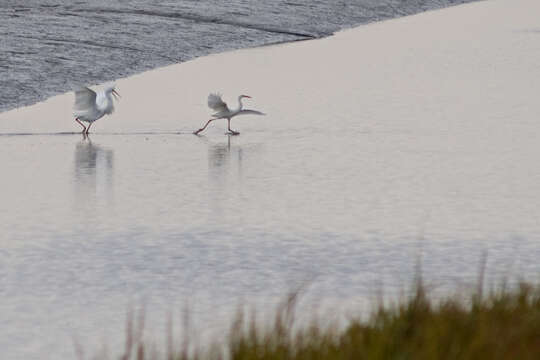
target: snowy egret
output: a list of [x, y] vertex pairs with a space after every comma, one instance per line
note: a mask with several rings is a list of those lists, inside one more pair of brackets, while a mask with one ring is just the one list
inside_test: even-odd
[[240, 95], [238, 98], [238, 108], [232, 110], [228, 108], [227, 104], [223, 101], [220, 94], [210, 94], [208, 97], [208, 106], [217, 112], [212, 115], [212, 119], [208, 120], [204, 127], [194, 132], [195, 136], [204, 130], [213, 121], [219, 119], [227, 119], [228, 125], [229, 134], [236, 135], [240, 132], [235, 131], [230, 128], [230, 119], [238, 115], [245, 115], [249, 114], [260, 115], [265, 115], [264, 113], [254, 110], [243, 110], [243, 106], [242, 101], [243, 98], [252, 98], [247, 95]]
[[[88, 134], [90, 128], [93, 122], [99, 119], [105, 115], [113, 113], [114, 109], [113, 96], [116, 98], [121, 96], [115, 91], [115, 85], [111, 85], [101, 91], [96, 92], [87, 87], [81, 87], [75, 90], [75, 97], [74, 112], [75, 120], [83, 127], [82, 134]], [[90, 124], [86, 128], [80, 121], [88, 122]]]

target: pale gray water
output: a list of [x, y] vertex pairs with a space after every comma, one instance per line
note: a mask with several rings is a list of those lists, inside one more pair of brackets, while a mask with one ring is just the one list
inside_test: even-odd
[[[489, 275], [535, 274], [540, 254], [536, 238], [504, 233], [488, 239], [464, 228], [462, 234], [428, 235], [424, 242], [420, 238], [429, 220], [429, 211], [407, 200], [411, 213], [426, 212], [425, 223], [407, 223], [408, 219], [384, 219], [387, 206], [401, 207], [399, 199], [383, 193], [396, 187], [390, 173], [397, 163], [378, 164], [367, 158], [332, 160], [330, 155], [317, 159], [312, 155], [321, 144], [340, 143], [346, 148], [363, 148], [353, 137], [346, 141], [338, 134], [314, 135], [307, 141], [296, 134], [264, 133], [251, 128], [249, 136], [204, 138], [187, 135], [95, 135], [88, 141], [77, 135], [25, 136], [2, 137], [2, 248], [0, 252], [0, 318], [3, 325], [0, 336], [4, 359], [67, 358], [73, 355], [72, 338], [76, 335], [88, 351], [95, 352], [102, 341], [114, 345], [121, 340], [125, 313], [130, 304], [146, 303], [150, 333], [163, 336], [167, 311], [181, 309], [185, 300], [193, 304], [198, 329], [219, 324], [219, 315], [245, 298], [251, 303], [271, 304], [297, 283], [315, 278], [309, 293], [322, 301], [368, 299], [381, 284], [392, 293], [409, 285], [420, 249], [423, 255], [423, 269], [430, 284], [453, 288], [474, 285], [482, 251], [489, 249]], [[388, 171], [387, 181], [376, 184], [369, 172]], [[381, 232], [381, 224], [403, 226], [397, 234]], [[358, 186], [372, 188], [373, 194], [355, 192]], [[404, 171], [413, 178], [402, 180], [414, 185], [415, 172]], [[371, 136], [360, 133], [356, 135], [371, 143]], [[419, 154], [419, 164], [432, 157]], [[421, 182], [409, 191], [422, 192]]]
[[361, 24], [466, 2], [471, 0], [346, 0], [342, 1], [282, 0], [218, 1], [214, 0], [153, 2], [148, 0], [96, 1], [89, 3], [79, 1], [43, 0], [18, 1], [9, 0], [0, 2], [0, 111], [37, 102], [53, 95], [71, 90], [73, 85], [100, 83], [161, 66], [184, 61], [215, 52], [279, 42], [299, 40], [328, 35], [337, 30]]
[[[304, 137], [294, 131], [289, 134], [252, 127], [239, 137], [217, 136], [200, 138], [190, 135], [93, 135], [89, 141], [78, 135], [22, 136], [2, 137], [2, 228], [0, 258], [0, 344], [5, 359], [47, 359], [72, 358], [74, 336], [93, 354], [105, 342], [116, 351], [124, 336], [122, 331], [127, 309], [132, 305], [146, 304], [148, 334], [164, 337], [167, 313], [174, 309], [177, 322], [185, 301], [190, 302], [198, 330], [203, 332], [223, 324], [239, 302], [255, 303], [263, 310], [300, 282], [313, 279], [308, 295], [323, 303], [360, 304], [372, 297], [381, 286], [391, 295], [411, 284], [416, 259], [421, 252], [426, 280], [437, 288], [457, 289], [474, 287], [482, 252], [488, 250], [489, 279], [522, 276], [533, 279], [538, 272], [538, 234], [527, 230], [482, 232], [461, 223], [460, 231], [450, 234], [444, 228], [424, 234], [430, 223], [430, 211], [439, 212], [413, 197], [405, 199], [397, 181], [407, 185], [409, 194], [423, 192], [422, 175], [438, 155], [418, 153], [417, 172], [399, 166], [399, 160], [362, 158], [340, 153], [342, 148], [355, 149], [357, 155], [379, 141], [376, 134], [355, 133], [370, 145], [362, 146], [355, 137], [344, 138], [337, 132]], [[392, 218], [393, 211], [401, 212], [409, 206], [411, 217]], [[480, 208], [470, 213], [483, 217], [486, 209]], [[327, 153], [317, 151], [320, 146], [326, 147]], [[398, 139], [400, 135], [382, 135]]]

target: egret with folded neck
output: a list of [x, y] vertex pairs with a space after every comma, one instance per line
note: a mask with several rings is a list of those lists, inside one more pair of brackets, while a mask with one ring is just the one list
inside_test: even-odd
[[[87, 87], [81, 87], [75, 90], [75, 97], [74, 112], [75, 120], [83, 127], [82, 134], [88, 134], [91, 126], [95, 121], [106, 115], [112, 114], [114, 111], [113, 97], [117, 98], [121, 97], [115, 89], [115, 85], [110, 85], [103, 90], [96, 92]], [[88, 127], [85, 126], [81, 121], [88, 122]]]

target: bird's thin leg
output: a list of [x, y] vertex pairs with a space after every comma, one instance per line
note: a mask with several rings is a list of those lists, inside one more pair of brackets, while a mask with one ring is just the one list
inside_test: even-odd
[[81, 122], [78, 118], [75, 118], [75, 121], [79, 123], [83, 128], [82, 133], [84, 134], [86, 132], [86, 128]]
[[86, 129], [85, 133], [88, 134], [91, 126], [92, 124], [92, 123], [91, 121]]
[[228, 128], [229, 132], [233, 135], [236, 135], [241, 134], [239, 132], [235, 131], [230, 128], [230, 120], [232, 119], [228, 118], [227, 121], [228, 119]]
[[206, 128], [210, 123], [211, 122], [217, 119], [214, 118], [209, 120], [208, 121], [203, 128], [200, 129], [194, 132], [193, 134], [197, 135], [198, 134], [206, 129]]

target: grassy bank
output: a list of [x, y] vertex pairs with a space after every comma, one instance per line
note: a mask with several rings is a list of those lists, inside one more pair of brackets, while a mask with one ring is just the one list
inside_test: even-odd
[[484, 297], [476, 294], [465, 300], [454, 297], [436, 301], [429, 298], [420, 285], [409, 299], [392, 306], [381, 306], [373, 311], [367, 320], [352, 319], [348, 325], [341, 328], [320, 326], [315, 323], [299, 330], [293, 330], [297, 295], [293, 294], [277, 308], [274, 323], [264, 326], [254, 321], [252, 317], [239, 313], [225, 339], [218, 339], [222, 345], [209, 346], [203, 351], [185, 350], [190, 346], [186, 338], [183, 342], [185, 351], [174, 352], [170, 343], [168, 350], [151, 349], [142, 341], [141, 331], [133, 331], [137, 326], [129, 325], [125, 353], [119, 359], [165, 359], [169, 360], [210, 359], [266, 360], [289, 359], [301, 360], [314, 359], [370, 359], [419, 359], [540, 359], [540, 288], [524, 284], [511, 291], [501, 290]]

